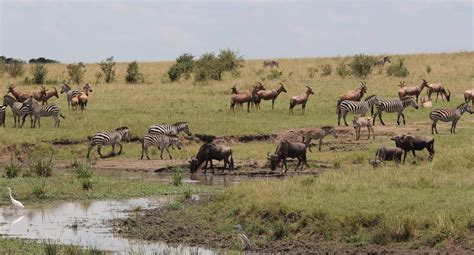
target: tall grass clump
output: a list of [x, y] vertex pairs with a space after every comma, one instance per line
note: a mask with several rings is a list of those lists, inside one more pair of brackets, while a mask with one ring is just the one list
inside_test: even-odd
[[32, 80], [34, 84], [44, 84], [46, 80], [46, 78], [48, 71], [45, 64], [35, 64], [31, 66]]
[[137, 61], [134, 61], [130, 63], [127, 68], [127, 74], [125, 79], [127, 83], [135, 84], [144, 82], [144, 78], [143, 73], [140, 72], [139, 66]]
[[4, 166], [4, 174], [6, 178], [13, 178], [18, 177], [22, 169], [21, 164], [15, 163], [16, 162], [11, 161]]
[[81, 61], [80, 63], [74, 64], [68, 64], [67, 66], [67, 70], [70, 81], [75, 82], [73, 83], [80, 84], [83, 80], [84, 76], [86, 72], [86, 70], [84, 65]]
[[372, 72], [372, 70], [374, 63], [374, 58], [364, 54], [359, 54], [354, 57], [352, 61], [349, 65], [350, 66], [352, 75], [359, 77], [365, 78], [366, 77]]
[[30, 160], [30, 166], [29, 164], [30, 171], [36, 174], [37, 176], [42, 177], [51, 177], [53, 172], [54, 163], [53, 162], [52, 157], [49, 157], [51, 158], [47, 160], [41, 159], [34, 159]]
[[401, 59], [397, 62], [395, 62], [391, 64], [387, 70], [387, 74], [388, 76], [401, 77], [406, 77], [409, 73], [408, 69], [407, 68], [404, 64], [404, 60], [402, 59]]
[[176, 59], [176, 63], [172, 66], [170, 68], [168, 71], [168, 75], [171, 81], [176, 81], [183, 77], [187, 80], [189, 79], [193, 70], [194, 66], [194, 59], [193, 61], [194, 56], [188, 53], [184, 53]]
[[113, 56], [101, 61], [100, 66], [101, 70], [105, 77], [104, 78], [105, 82], [108, 83], [112, 83], [115, 79], [115, 67], [116, 63]]

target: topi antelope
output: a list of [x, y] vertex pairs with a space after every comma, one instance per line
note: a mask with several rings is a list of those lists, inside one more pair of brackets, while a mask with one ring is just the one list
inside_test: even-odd
[[427, 88], [429, 90], [427, 91], [428, 97], [430, 102], [431, 100], [431, 95], [432, 93], [436, 93], [436, 102], [437, 102], [439, 94], [441, 94], [441, 99], [444, 101], [443, 95], [449, 103], [450, 99], [451, 93], [449, 89], [445, 89], [443, 85], [441, 83], [437, 83], [435, 84], [429, 84]]
[[261, 90], [257, 92], [257, 94], [258, 98], [256, 99], [255, 104], [257, 109], [260, 109], [260, 103], [262, 99], [265, 100], [272, 100], [272, 111], [274, 108], [274, 102], [281, 92], [283, 92], [287, 93], [287, 92], [282, 83], [278, 83], [281, 85], [276, 89], [272, 90]]
[[399, 86], [401, 87], [398, 92], [399, 98], [401, 99], [408, 96], [414, 96], [416, 97], [416, 101], [418, 104], [418, 99], [424, 87], [425, 87], [429, 88], [426, 80], [422, 79], [422, 83], [420, 85], [414, 86], [406, 86], [404, 82], [403, 83], [401, 82]]
[[310, 95], [314, 93], [311, 87], [307, 86], [306, 85], [307, 90], [304, 95], [294, 96], [290, 98], [289, 114], [294, 114], [293, 109], [295, 106], [301, 104], [302, 106], [302, 112], [303, 116], [305, 113], [305, 109], [307, 101]]

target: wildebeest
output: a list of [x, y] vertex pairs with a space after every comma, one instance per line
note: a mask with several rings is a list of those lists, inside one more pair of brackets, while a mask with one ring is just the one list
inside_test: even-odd
[[399, 97], [400, 99], [404, 98], [408, 96], [414, 96], [416, 97], [416, 101], [418, 104], [418, 99], [424, 87], [427, 87], [428, 89], [428, 84], [426, 80], [424, 79], [422, 79], [422, 83], [420, 85], [410, 86], [406, 86], [404, 83], [404, 82], [399, 85], [401, 87], [398, 92]]
[[263, 62], [263, 67], [267, 67], [268, 66], [272, 67], [274, 66], [279, 67], [279, 63], [277, 61], [273, 60], [266, 60], [264, 61]]
[[405, 163], [406, 155], [407, 157], [407, 152], [412, 151], [414, 158], [415, 156], [415, 150], [422, 150], [426, 148], [429, 153], [429, 160], [432, 161], [435, 153], [434, 146], [434, 138], [430, 137], [420, 136], [408, 135], [402, 134], [404, 135], [398, 135], [391, 137], [391, 140], [395, 141], [396, 147], [401, 148], [404, 152], [403, 159], [403, 163]]
[[429, 101], [431, 101], [431, 95], [432, 93], [436, 93], [436, 101], [435, 99], [436, 103], [439, 95], [440, 94], [441, 94], [441, 98], [444, 102], [444, 98], [443, 98], [444, 96], [449, 103], [450, 99], [451, 93], [449, 89], [445, 89], [443, 85], [441, 83], [437, 83], [435, 84], [429, 84], [427, 88], [429, 90], [427, 91], [428, 95]]
[[375, 167], [381, 165], [385, 161], [391, 161], [393, 160], [397, 165], [402, 162], [401, 161], [403, 150], [397, 147], [391, 147], [379, 146], [376, 152], [375, 159], [370, 161], [371, 164]]
[[211, 142], [202, 145], [199, 150], [195, 158], [194, 158], [189, 161], [190, 165], [190, 169], [191, 173], [196, 172], [201, 165], [205, 162], [204, 171], [205, 175], [207, 171], [207, 165], [210, 161], [210, 167], [213, 174], [214, 172], [212, 160], [217, 160], [219, 161], [224, 160], [224, 167], [223, 172], [226, 167], [229, 167], [229, 171], [234, 169], [234, 162], [231, 148], [226, 146], [217, 145]]
[[269, 155], [268, 159], [270, 162], [270, 169], [275, 171], [281, 160], [283, 163], [284, 172], [288, 171], [287, 170], [287, 163], [286, 158], [297, 158], [298, 162], [295, 171], [296, 171], [301, 164], [301, 169], [302, 171], [305, 165], [308, 167], [306, 156], [306, 150], [311, 142], [311, 137], [305, 140], [305, 143], [297, 142], [291, 142], [284, 138], [277, 147], [276, 151], [273, 155]]
[[474, 88], [471, 89], [467, 90], [464, 93], [464, 98], [466, 103], [468, 103], [470, 100], [473, 107], [474, 105]]
[[[338, 137], [337, 132], [335, 128], [331, 126], [324, 126], [316, 130], [312, 130], [307, 133], [306, 132], [303, 136], [303, 141], [301, 142], [305, 143], [306, 139], [310, 139], [319, 140], [319, 151], [321, 151], [322, 141], [325, 136], [332, 134], [334, 138], [337, 138]], [[312, 153], [311, 146], [308, 146], [308, 150]]]

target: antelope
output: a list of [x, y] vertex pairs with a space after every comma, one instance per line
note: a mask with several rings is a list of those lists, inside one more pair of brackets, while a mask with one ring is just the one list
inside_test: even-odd
[[420, 85], [414, 86], [406, 86], [404, 82], [399, 85], [401, 87], [398, 92], [399, 98], [401, 99], [407, 96], [414, 96], [416, 97], [416, 101], [418, 104], [418, 99], [424, 87], [425, 87], [429, 88], [426, 80], [422, 79], [422, 83]]
[[443, 95], [449, 103], [450, 99], [451, 93], [449, 89], [448, 90], [444, 88], [444, 87], [441, 83], [437, 83], [435, 84], [429, 84], [427, 88], [429, 90], [427, 91], [428, 97], [430, 102], [431, 100], [431, 95], [432, 93], [436, 93], [436, 103], [439, 95], [440, 94], [441, 94], [441, 98], [444, 102]]
[[256, 99], [255, 104], [257, 109], [260, 109], [260, 103], [262, 99], [265, 100], [272, 100], [272, 111], [274, 108], [274, 102], [281, 92], [283, 92], [287, 93], [287, 92], [282, 83], [278, 83], [281, 85], [275, 90], [262, 90], [257, 92], [257, 94], [258, 98]]
[[339, 106], [341, 102], [345, 100], [354, 101], [360, 101], [361, 99], [367, 91], [366, 83], [363, 81], [361, 81], [359, 89], [358, 89], [355, 91], [351, 91], [347, 92], [344, 94], [339, 96], [339, 98], [337, 102], [337, 112], [339, 112]]
[[470, 100], [472, 105], [474, 108], [474, 88], [471, 89], [467, 90], [464, 93], [464, 98], [466, 103], [468, 103]]
[[230, 108], [235, 114], [235, 105], [238, 104], [242, 104], [247, 103], [247, 112], [251, 111], [250, 110], [250, 103], [257, 97], [257, 93], [260, 89], [256, 86], [254, 86], [252, 91], [251, 95], [245, 93], [239, 94], [232, 94], [231, 97], [231, 103]]
[[293, 109], [295, 106], [301, 104], [302, 106], [302, 115], [304, 115], [305, 111], [306, 104], [308, 99], [311, 94], [315, 94], [314, 93], [311, 87], [307, 86], [306, 85], [307, 90], [304, 95], [294, 96], [290, 98], [289, 114], [294, 114]]
[[15, 97], [18, 102], [22, 103], [26, 100], [31, 96], [33, 96], [33, 93], [29, 92], [20, 92], [15, 89], [16, 86], [12, 85], [11, 84], [8, 88], [7, 94], [8, 93], [10, 93]]

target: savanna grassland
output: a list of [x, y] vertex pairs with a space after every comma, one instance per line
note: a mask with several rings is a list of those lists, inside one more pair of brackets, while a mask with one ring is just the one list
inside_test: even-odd
[[[376, 122], [376, 139], [355, 141], [352, 127], [340, 127], [344, 134], [337, 139], [326, 137], [333, 149], [323, 146], [323, 152], [308, 153], [311, 169], [322, 170], [317, 176], [291, 177], [279, 179], [261, 179], [245, 182], [225, 189], [209, 201], [196, 204], [180, 203], [157, 212], [149, 212], [131, 222], [124, 223], [123, 232], [135, 238], [173, 240], [172, 228], [161, 227], [159, 218], [173, 221], [177, 226], [208, 230], [219, 237], [235, 236], [235, 225], [240, 224], [244, 233], [248, 235], [255, 251], [274, 251], [280, 248], [305, 251], [317, 249], [318, 245], [327, 244], [331, 247], [371, 247], [375, 245], [408, 249], [418, 248], [468, 250], [474, 249], [474, 161], [472, 157], [472, 147], [474, 140], [474, 115], [465, 114], [458, 124], [456, 135], [448, 133], [450, 124], [438, 123], [439, 135], [435, 135], [435, 156], [433, 162], [427, 162], [427, 152], [418, 152], [416, 160], [409, 154], [405, 164], [397, 167], [389, 161], [385, 167], [374, 170], [367, 160], [374, 158], [375, 150], [379, 145], [394, 146], [389, 136], [399, 133], [431, 135], [429, 113], [432, 109], [421, 108], [417, 110], [409, 107], [405, 112], [407, 126], [396, 126], [396, 114], [384, 114], [385, 127]], [[350, 76], [342, 79], [335, 72], [336, 66], [343, 61], [350, 62], [350, 58], [337, 57], [333, 58], [279, 59], [281, 75], [280, 79], [268, 79], [272, 69], [262, 67], [261, 60], [246, 60], [238, 78], [226, 73], [222, 81], [195, 83], [193, 79], [170, 82], [166, 73], [173, 62], [139, 63], [145, 82], [142, 84], [126, 84], [124, 80], [126, 63], [117, 64], [117, 81], [111, 84], [97, 83], [94, 74], [100, 71], [98, 64], [86, 64], [85, 82], [92, 82], [93, 89], [86, 113], [74, 113], [68, 109], [64, 95], [49, 102], [60, 105], [66, 118], [59, 129], [52, 128], [52, 119], [43, 119], [41, 129], [14, 129], [9, 109], [6, 128], [0, 128], [0, 147], [4, 160], [9, 160], [11, 145], [34, 144], [28, 152], [38, 155], [54, 154], [55, 160], [72, 160], [85, 158], [87, 148], [86, 137], [99, 130], [111, 130], [121, 126], [129, 126], [134, 135], [141, 136], [146, 133], [149, 125], [187, 121], [193, 134], [208, 134], [221, 136], [283, 133], [291, 129], [337, 125], [336, 100], [338, 95], [357, 88], [361, 79]], [[455, 107], [464, 101], [462, 93], [467, 89], [474, 87], [474, 52], [391, 56], [393, 63], [402, 57], [410, 75], [404, 78], [390, 77], [377, 68], [366, 79], [368, 95], [375, 94], [380, 98], [397, 98], [398, 85], [401, 80], [418, 85], [424, 78], [430, 83], [441, 82], [452, 91], [451, 102], [433, 102], [434, 107]], [[266, 88], [276, 88], [278, 82], [283, 82], [289, 94], [281, 94], [272, 112], [270, 102], [263, 101], [261, 111], [233, 113], [229, 111], [231, 86], [237, 84], [238, 89], [247, 89], [256, 82], [262, 80]], [[268, 152], [274, 152], [276, 141], [232, 143], [235, 160], [265, 160]], [[288, 114], [289, 96], [303, 94], [307, 85], [313, 88], [315, 95], [310, 96], [305, 115], [301, 115], [301, 107], [296, 107], [294, 117]], [[191, 231], [183, 231], [184, 240], [213, 247], [232, 248], [240, 247], [237, 239], [228, 238], [229, 242], [211, 242]], [[0, 80], [0, 90], [7, 91], [8, 84], [15, 83], [19, 90], [37, 90], [37, 85], [20, 85], [27, 73], [21, 78], [11, 79], [5, 74]], [[201, 143], [187, 141], [182, 151], [172, 151], [173, 155], [183, 161], [195, 154]], [[50, 64], [48, 78], [58, 81], [67, 80], [66, 64]], [[139, 143], [125, 143], [122, 158], [133, 160], [139, 158], [141, 149]], [[56, 139], [81, 140], [79, 144], [56, 146], [49, 143]], [[332, 65], [332, 75], [321, 76], [321, 65]], [[309, 68], [319, 69], [314, 77], [310, 77]], [[325, 170], [320, 168], [320, 162], [333, 166]], [[2, 179], [3, 185], [9, 185], [14, 181]], [[432, 70], [428, 75], [426, 70], [428, 64]]]

